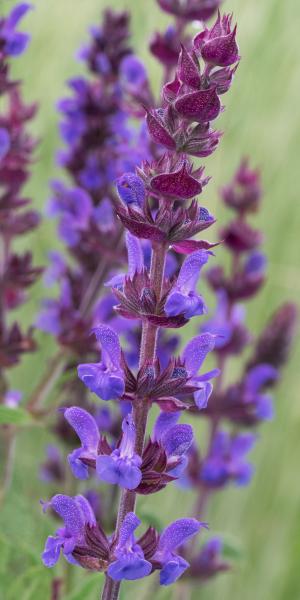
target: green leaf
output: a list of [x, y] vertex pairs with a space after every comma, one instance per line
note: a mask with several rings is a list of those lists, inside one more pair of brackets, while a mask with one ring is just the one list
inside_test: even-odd
[[4, 424], [25, 425], [34, 424], [35, 422], [29, 413], [25, 409], [21, 408], [11, 408], [2, 404], [0, 407], [0, 424]]
[[64, 600], [88, 600], [89, 597], [88, 594], [93, 593], [98, 590], [100, 594], [101, 586], [104, 582], [104, 577], [103, 573], [98, 572], [100, 573], [88, 574], [86, 579], [80, 587], [80, 588], [68, 595]]
[[24, 594], [26, 593], [26, 600], [37, 600], [42, 597], [47, 597], [47, 588], [49, 588], [50, 582], [50, 575], [46, 568], [42, 565], [34, 565], [18, 576], [7, 591], [7, 600], [14, 600], [17, 598], [25, 598]]

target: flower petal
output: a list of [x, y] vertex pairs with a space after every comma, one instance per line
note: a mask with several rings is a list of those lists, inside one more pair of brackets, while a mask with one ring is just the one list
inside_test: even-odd
[[215, 336], [209, 333], [204, 333], [192, 339], [187, 345], [184, 350], [183, 354], [183, 358], [185, 362], [185, 366], [189, 374], [193, 375], [197, 373], [201, 366], [205, 358], [210, 351], [212, 351], [215, 345]]
[[190, 447], [193, 441], [193, 431], [191, 426], [187, 424], [183, 424], [181, 425], [176, 425], [164, 433], [161, 440], [164, 447], [168, 456], [180, 456], [186, 452]]
[[198, 533], [201, 527], [205, 527], [205, 524], [198, 521], [199, 520], [193, 519], [184, 518], [177, 520], [164, 529], [160, 537], [159, 542], [159, 550], [170, 552], [174, 551], [176, 548], [182, 544], [188, 539]]
[[96, 452], [100, 438], [100, 436], [97, 424], [94, 418], [85, 410], [81, 408], [77, 407], [72, 407], [66, 409], [64, 413], [64, 417], [75, 431], [79, 438], [83, 447], [84, 448]]

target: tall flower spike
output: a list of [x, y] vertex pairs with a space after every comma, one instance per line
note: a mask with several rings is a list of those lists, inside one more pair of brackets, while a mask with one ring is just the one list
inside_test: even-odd
[[166, 300], [165, 307], [165, 311], [168, 316], [174, 316], [182, 314], [188, 319], [194, 316], [203, 314], [207, 311], [203, 298], [196, 291], [196, 287], [202, 267], [207, 263], [209, 255], [206, 251], [200, 250], [193, 253], [186, 258], [181, 268], [177, 279]]
[[111, 563], [108, 569], [108, 574], [114, 581], [127, 580], [135, 580], [146, 576], [150, 574], [152, 570], [152, 566], [150, 562], [145, 560], [143, 552], [139, 544], [137, 544], [134, 538], [134, 532], [141, 522], [135, 514], [130, 511], [125, 517], [120, 529], [118, 542], [114, 552], [115, 558], [114, 562]]
[[112, 452], [109, 456], [105, 455], [98, 456], [96, 463], [96, 469], [98, 477], [105, 482], [112, 484], [118, 484], [121, 488], [134, 489], [141, 483], [142, 475], [140, 468], [142, 461], [141, 457], [136, 454], [134, 450], [136, 435], [135, 426], [130, 412], [123, 421], [122, 426], [123, 435], [119, 447]]
[[124, 374], [120, 364], [121, 358], [121, 350], [118, 336], [110, 327], [103, 325], [98, 326], [91, 331], [96, 335], [97, 341], [101, 343], [102, 359], [100, 363], [82, 364], [78, 366], [78, 375], [89, 390], [104, 400], [115, 399], [122, 396], [125, 389], [124, 378]]
[[164, 529], [160, 537], [157, 551], [154, 557], [161, 565], [160, 580], [160, 585], [168, 585], [175, 582], [189, 566], [189, 563], [182, 557], [175, 553], [175, 550], [185, 542], [199, 532], [200, 528], [206, 526], [195, 519], [179, 519]]

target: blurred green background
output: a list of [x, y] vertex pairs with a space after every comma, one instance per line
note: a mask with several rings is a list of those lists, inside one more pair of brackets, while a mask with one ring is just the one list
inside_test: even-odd
[[[249, 309], [249, 324], [253, 332], [257, 332], [274, 308], [287, 299], [297, 302], [300, 292], [300, 216], [298, 188], [299, 166], [299, 110], [300, 76], [299, 30], [300, 4], [294, 0], [224, 0], [226, 12], [233, 11], [238, 24], [238, 36], [242, 58], [232, 89], [225, 99], [226, 110], [217, 125], [226, 132], [217, 153], [205, 160], [207, 174], [214, 176], [202, 197], [221, 221], [228, 217], [220, 209], [217, 194], [220, 185], [229, 180], [242, 155], [248, 155], [254, 164], [261, 167], [265, 194], [261, 213], [253, 221], [265, 231], [265, 249], [269, 259], [269, 282]], [[198, 589], [190, 590], [182, 584], [176, 589], [152, 590], [152, 596], [160, 599], [227, 600], [295, 600], [300, 598], [300, 492], [299, 459], [300, 453], [299, 344], [294, 351], [277, 394], [275, 420], [260, 429], [260, 441], [253, 456], [257, 472], [249, 489], [229, 489], [217, 496], [208, 514], [211, 531], [226, 534], [237, 548], [238, 557], [233, 571]], [[35, 9], [24, 21], [24, 28], [32, 33], [32, 42], [26, 54], [14, 63], [14, 74], [23, 78], [26, 100], [39, 101], [40, 109], [33, 129], [41, 139], [28, 192], [42, 211], [48, 195], [48, 182], [57, 172], [55, 153], [60, 146], [57, 127], [58, 119], [54, 103], [66, 91], [65, 80], [83, 70], [75, 58], [76, 51], [87, 38], [87, 27], [99, 21], [102, 8], [108, 4], [115, 9], [127, 8], [132, 11], [133, 46], [148, 63], [155, 90], [159, 89], [161, 75], [156, 63], [147, 52], [147, 40], [154, 29], [161, 29], [171, 20], [157, 9], [155, 0], [47, 0], [35, 0]], [[19, 434], [13, 485], [2, 511], [0, 523], [1, 567], [0, 600], [40, 600], [49, 598], [49, 572], [41, 566], [39, 557], [46, 535], [55, 527], [50, 518], [41, 516], [38, 498], [50, 496], [51, 490], [38, 480], [38, 466], [50, 436], [37, 427]], [[138, 513], [155, 514], [164, 523], [177, 516], [184, 516], [193, 498], [173, 486], [139, 503]], [[40, 335], [42, 361], [29, 357], [12, 375], [12, 385], [29, 391], [36, 383], [53, 349], [50, 339]], [[97, 598], [101, 575], [90, 575], [74, 567], [71, 575], [69, 600], [87, 600]], [[57, 244], [54, 226], [45, 220], [41, 228], [22, 244], [34, 248], [37, 261], [45, 263], [46, 253]], [[146, 598], [147, 584], [135, 583], [123, 587], [122, 598], [128, 600], [133, 597]], [[36, 286], [32, 301], [23, 313], [23, 322], [29, 322], [42, 296], [42, 286]], [[0, 0], [0, 14], [8, 11], [14, 2]], [[58, 576], [64, 567], [56, 567]]]

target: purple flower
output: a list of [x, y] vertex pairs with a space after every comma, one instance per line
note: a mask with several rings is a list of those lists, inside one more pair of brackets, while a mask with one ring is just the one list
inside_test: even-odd
[[141, 547], [136, 542], [134, 538], [134, 532], [141, 522], [135, 514], [130, 511], [125, 517], [120, 529], [118, 541], [114, 551], [115, 559], [110, 565], [108, 569], [108, 575], [115, 581], [140, 579], [150, 574], [152, 570], [152, 564], [144, 558], [144, 554]]
[[247, 485], [251, 479], [253, 472], [253, 466], [245, 461], [245, 455], [252, 449], [257, 437], [250, 433], [231, 435], [227, 432], [223, 431], [219, 431], [216, 435], [209, 455], [202, 465], [200, 476], [202, 481], [208, 486], [217, 487], [223, 487], [232, 480], [239, 486]]
[[11, 56], [18, 56], [26, 50], [30, 37], [28, 34], [21, 32], [17, 32], [15, 29], [19, 22], [31, 7], [33, 6], [27, 3], [21, 3], [14, 7], [9, 15], [4, 19], [0, 19], [0, 48], [1, 46], [0, 54]]
[[123, 420], [122, 427], [123, 434], [120, 446], [109, 455], [99, 455], [96, 462], [96, 469], [98, 477], [108, 483], [121, 485], [120, 487], [128, 489], [135, 489], [141, 481], [142, 475], [140, 468], [142, 461], [141, 457], [134, 452], [136, 435], [135, 426], [131, 414], [128, 414], [126, 418]]
[[165, 307], [166, 314], [170, 317], [182, 314], [188, 319], [194, 316], [203, 314], [208, 310], [201, 295], [196, 292], [196, 288], [198, 281], [201, 269], [208, 262], [209, 253], [203, 250], [199, 250], [189, 255], [185, 260], [181, 268], [177, 279], [166, 300]]
[[72, 247], [76, 245], [80, 238], [80, 232], [86, 230], [92, 213], [92, 204], [91, 199], [86, 191], [78, 187], [68, 189], [65, 185], [55, 180], [52, 184], [54, 192], [54, 197], [49, 201], [47, 211], [49, 216], [60, 215], [59, 232], [61, 238], [68, 246]]
[[[177, 478], [182, 474], [188, 462], [186, 454], [193, 442], [193, 431], [191, 426], [187, 424], [176, 424], [180, 414], [179, 412], [169, 413], [161, 412], [156, 421], [154, 427], [154, 439], [162, 445], [166, 453], [168, 460], [168, 474]], [[169, 468], [172, 466], [172, 462], [174, 462], [174, 468]]]
[[10, 148], [11, 144], [10, 136], [6, 128], [1, 127], [0, 130], [0, 160], [2, 160], [8, 152]]
[[92, 330], [101, 346], [102, 354], [100, 363], [80, 364], [78, 367], [78, 376], [90, 391], [94, 393], [100, 398], [104, 400], [115, 399], [123, 395], [125, 389], [124, 378], [124, 374], [120, 364], [121, 358], [121, 349], [118, 336], [110, 327], [103, 325], [99, 325]]
[[175, 550], [193, 536], [198, 533], [201, 527], [205, 527], [205, 524], [200, 522], [195, 519], [179, 519], [164, 529], [160, 536], [157, 550], [153, 559], [161, 564], [160, 579], [160, 585], [168, 585], [174, 583], [183, 573], [189, 566], [189, 563], [182, 557], [175, 553]]
[[76, 560], [73, 558], [72, 553], [76, 545], [84, 545], [84, 534], [86, 525], [93, 526], [96, 524], [95, 516], [90, 505], [84, 496], [79, 495], [72, 498], [71, 497], [59, 494], [53, 497], [50, 501], [44, 504], [44, 511], [49, 507], [57, 513], [61, 517], [64, 522], [64, 527], [60, 528], [56, 531], [55, 536], [48, 536], [42, 558], [44, 565], [49, 568], [54, 566], [57, 563], [61, 550], [69, 562], [77, 564]]
[[64, 278], [61, 285], [61, 296], [57, 299], [45, 299], [42, 304], [42, 309], [37, 317], [36, 325], [40, 330], [53, 335], [59, 335], [62, 330], [62, 317], [64, 313], [71, 314], [72, 308], [71, 287], [68, 279]]
[[[125, 236], [128, 259], [128, 276], [131, 280], [136, 273], [141, 273], [144, 268], [144, 255], [140, 240], [129, 232], [127, 231]], [[105, 283], [105, 286], [108, 286], [119, 289], [122, 289], [125, 280], [126, 274], [118, 274]]]
[[11, 408], [17, 408], [19, 405], [22, 399], [22, 392], [18, 390], [9, 390], [5, 393], [4, 400], [4, 405], [5, 405]]
[[254, 251], [248, 256], [244, 264], [244, 272], [247, 277], [257, 277], [263, 275], [265, 271], [267, 264], [267, 258], [263, 253], [258, 251]]
[[117, 183], [117, 187], [118, 193], [122, 201], [127, 205], [134, 204], [141, 206], [143, 205], [145, 197], [145, 188], [144, 183], [142, 179], [136, 175], [132, 173], [126, 173], [118, 179]]
[[64, 460], [61, 452], [56, 446], [52, 445], [48, 445], [46, 449], [46, 460], [41, 464], [39, 473], [41, 481], [48, 482], [55, 482], [55, 483], [64, 481], [65, 473]]
[[226, 291], [222, 288], [216, 292], [217, 298], [217, 305], [215, 313], [212, 318], [207, 321], [200, 329], [204, 332], [209, 332], [215, 335], [215, 349], [226, 352], [239, 353], [249, 340], [249, 335], [247, 330], [243, 323], [245, 318], [245, 310], [243, 306], [239, 304], [234, 304], [231, 307]]
[[64, 413], [64, 417], [75, 431], [79, 438], [81, 443], [81, 448], [75, 450], [67, 457], [73, 474], [76, 478], [83, 479], [87, 479], [89, 475], [87, 465], [81, 459], [96, 459], [98, 454], [98, 446], [100, 439], [99, 429], [95, 420], [86, 410], [78, 407], [73, 407], [65, 409]]
[[202, 409], [206, 407], [209, 398], [212, 392], [213, 387], [209, 380], [219, 374], [219, 369], [214, 369], [209, 372], [199, 375], [197, 374], [205, 359], [208, 353], [214, 349], [215, 345], [216, 336], [209, 333], [204, 333], [192, 339], [185, 348], [182, 356], [185, 368], [190, 379], [189, 383], [199, 388], [194, 394], [195, 403], [198, 408]]
[[255, 407], [256, 417], [262, 420], [271, 420], [273, 416], [273, 408], [272, 399], [270, 395], [261, 392], [261, 389], [268, 385], [273, 384], [278, 378], [279, 374], [277, 369], [271, 365], [267, 364], [258, 364], [247, 372], [244, 383], [244, 403], [250, 403]]
[[48, 256], [50, 263], [46, 270], [44, 274], [44, 282], [46, 286], [50, 286], [56, 283], [65, 275], [66, 271], [66, 264], [65, 260], [63, 256], [60, 252], [53, 250], [48, 253]]
[[94, 207], [92, 215], [92, 220], [96, 223], [98, 227], [101, 232], [105, 233], [114, 232], [116, 224], [115, 223], [114, 213], [112, 204], [109, 198], [103, 198], [99, 206]]
[[227, 345], [231, 339], [233, 330], [232, 320], [235, 320], [233, 314], [230, 314], [230, 320], [228, 317], [228, 307], [229, 305], [227, 296], [225, 290], [220, 290], [217, 294], [217, 307], [214, 316], [209, 320], [202, 326], [202, 331], [207, 331], [211, 333], [216, 335], [215, 346], [216, 349]]
[[224, 544], [222, 539], [218, 537], [214, 537], [207, 541], [202, 547], [200, 551], [191, 562], [191, 567], [189, 573], [189, 577], [200, 579], [206, 579], [214, 576], [220, 572], [226, 571], [230, 569], [230, 564], [222, 559], [223, 548]]
[[121, 63], [120, 68], [121, 75], [124, 79], [126, 84], [135, 87], [133, 88], [138, 88], [146, 83], [147, 83], [147, 75], [146, 70], [144, 65], [140, 59], [133, 55], [127, 55]]

